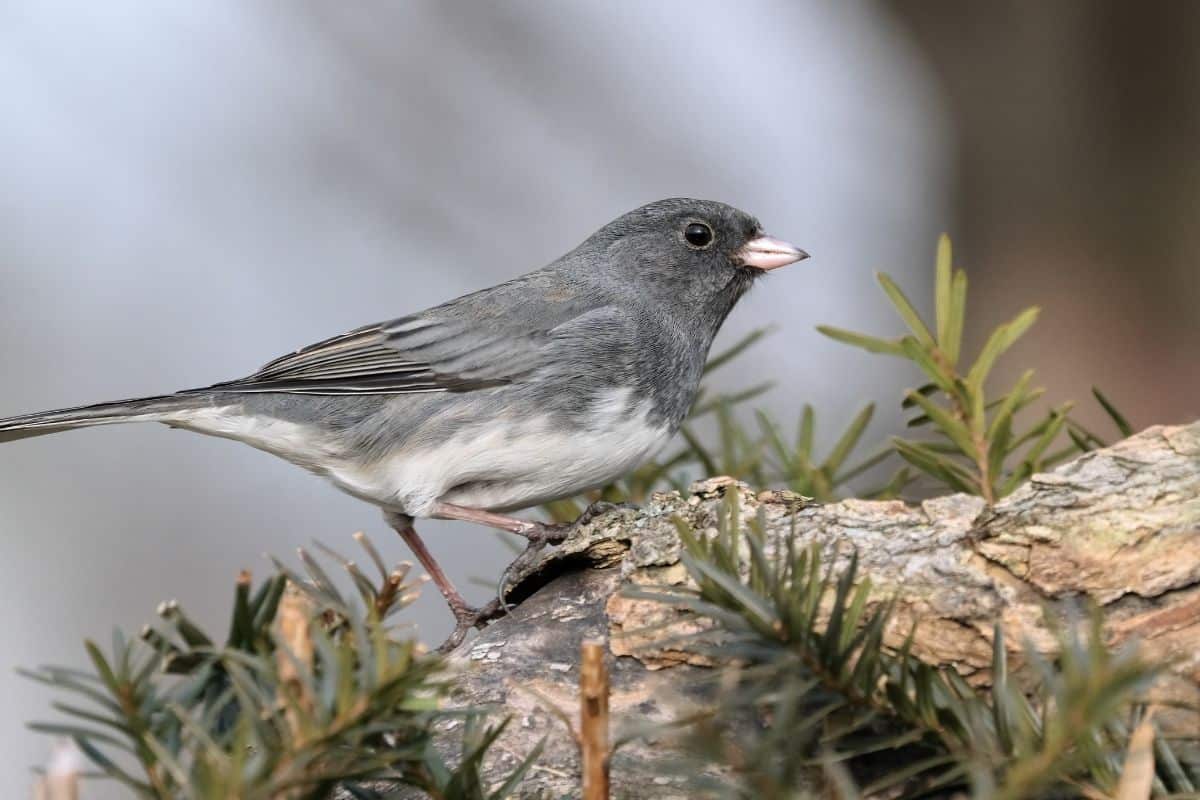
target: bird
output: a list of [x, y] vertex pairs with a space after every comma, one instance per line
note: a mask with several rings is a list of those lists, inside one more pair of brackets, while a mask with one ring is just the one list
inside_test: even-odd
[[495, 600], [479, 609], [468, 604], [416, 532], [415, 519], [461, 519], [526, 537], [525, 560], [604, 509], [594, 504], [577, 522], [557, 525], [514, 517], [511, 513], [608, 484], [648, 460], [675, 435], [696, 396], [710, 345], [734, 305], [763, 274], [809, 257], [802, 249], [765, 234], [757, 218], [721, 202], [671, 197], [620, 215], [548, 266], [416, 313], [354, 329], [275, 359], [246, 377], [170, 394], [66, 408], [0, 419], [0, 443], [96, 425], [149, 422], [249, 444], [323, 477], [344, 492], [379, 507], [440, 590], [454, 617], [455, 628], [441, 649], [456, 647], [470, 631], [505, 613], [504, 580]]

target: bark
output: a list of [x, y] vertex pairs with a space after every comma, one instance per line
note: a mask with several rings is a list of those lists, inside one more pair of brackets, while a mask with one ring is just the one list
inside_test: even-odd
[[[1069, 620], [1090, 599], [1104, 608], [1109, 642], [1116, 647], [1135, 640], [1150, 658], [1171, 661], [1170, 671], [1154, 688], [1155, 696], [1200, 706], [1200, 422], [1189, 426], [1153, 428], [1107, 449], [1090, 453], [1033, 480], [991, 508], [966, 494], [942, 497], [915, 504], [853, 500], [818, 506], [786, 491], [757, 492], [729, 478], [713, 478], [694, 485], [689, 495], [657, 494], [639, 511], [617, 511], [594, 521], [518, 579], [514, 600], [524, 598], [512, 616], [494, 623], [451, 655], [459, 673], [451, 704], [460, 707], [492, 706], [514, 718], [488, 768], [502, 776], [544, 736], [547, 747], [521, 789], [524, 797], [578, 796], [579, 769], [577, 745], [551, 706], [577, 716], [580, 642], [592, 639], [609, 643], [612, 690], [610, 705], [615, 737], [637, 726], [684, 716], [703, 700], [689, 688], [690, 678], [706, 668], [685, 654], [655, 645], [665, 633], [645, 634], [636, 631], [665, 622], [675, 632], [700, 624], [681, 612], [620, 595], [624, 586], [686, 581], [673, 519], [679, 517], [698, 531], [712, 530], [725, 494], [739, 492], [745, 516], [762, 512], [770, 539], [794, 534], [843, 559], [853, 546], [878, 598], [898, 598], [889, 643], [897, 645], [919, 619], [913, 652], [925, 661], [954, 668], [976, 685], [987, 685], [994, 622], [1004, 624], [1014, 673], [1020, 677], [1030, 648], [1049, 654], [1054, 642], [1046, 619]], [[678, 775], [668, 742], [634, 742], [619, 749], [612, 762], [613, 797], [687, 797], [699, 775]], [[1159, 717], [1170, 729], [1200, 731], [1198, 718], [1176, 710]]]

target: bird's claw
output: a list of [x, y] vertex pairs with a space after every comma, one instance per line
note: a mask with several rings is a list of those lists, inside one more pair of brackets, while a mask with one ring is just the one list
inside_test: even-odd
[[555, 524], [535, 523], [536, 527], [526, 534], [527, 544], [524, 550], [505, 567], [497, 586], [497, 594], [495, 600], [507, 614], [513, 607], [506, 602], [504, 598], [513, 575], [523, 571], [534, 562], [536, 555], [548, 544], [560, 544], [566, 539], [575, 523], [565, 523]]
[[530, 523], [530, 529], [523, 533], [528, 542], [525, 548], [505, 569], [500, 578], [497, 588], [497, 595], [495, 600], [506, 613], [513, 608], [504, 599], [512, 575], [518, 574], [532, 564], [536, 556], [547, 544], [556, 545], [563, 542], [580, 527], [588, 524], [598, 517], [613, 510], [637, 508], [632, 503], [615, 503], [601, 500], [591, 503], [578, 518], [571, 522], [559, 523]]
[[455, 627], [447, 639], [437, 648], [437, 652], [444, 653], [452, 651], [464, 640], [467, 633], [473, 628], [482, 629], [490, 621], [506, 614], [509, 609], [499, 598], [495, 598], [485, 606], [478, 608], [462, 605], [452, 605], [451, 609], [455, 619]]

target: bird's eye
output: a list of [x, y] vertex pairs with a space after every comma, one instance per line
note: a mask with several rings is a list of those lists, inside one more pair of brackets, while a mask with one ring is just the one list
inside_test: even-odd
[[708, 225], [701, 223], [692, 223], [687, 225], [684, 231], [684, 238], [690, 245], [697, 248], [701, 248], [705, 247], [711, 243], [713, 239], [713, 234], [712, 230]]

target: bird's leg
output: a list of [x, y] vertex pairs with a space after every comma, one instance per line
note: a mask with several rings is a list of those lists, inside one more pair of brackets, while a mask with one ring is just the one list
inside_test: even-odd
[[554, 536], [554, 531], [561, 527], [560, 525], [526, 520], [483, 510], [441, 502], [437, 502], [433, 508], [432, 516], [441, 519], [458, 520], [472, 522], [523, 536], [531, 541], [538, 540], [545, 542], [555, 538], [555, 543], [561, 542], [564, 537], [558, 538]]
[[407, 515], [385, 510], [384, 515], [387, 522], [402, 538], [431, 577], [448, 604], [455, 618], [455, 628], [449, 637], [438, 648], [438, 652], [447, 652], [460, 644], [471, 627], [481, 628], [489, 621], [507, 612], [498, 597], [482, 608], [474, 608], [468, 604], [439, 565], [415, 530], [412, 518]]
[[441, 502], [435, 505], [432, 515], [437, 518], [459, 520], [472, 522], [523, 536], [528, 540], [527, 547], [504, 569], [497, 589], [497, 600], [506, 612], [510, 608], [503, 600], [511, 575], [527, 567], [546, 544], [560, 544], [579, 527], [587, 524], [601, 514], [619, 508], [630, 508], [632, 504], [595, 501], [575, 521], [567, 523], [547, 523], [524, 520], [497, 513]]

